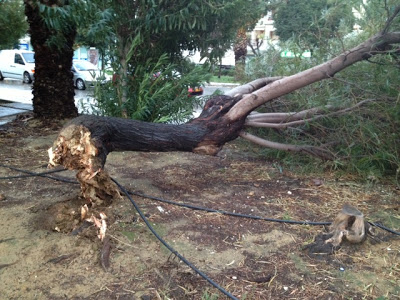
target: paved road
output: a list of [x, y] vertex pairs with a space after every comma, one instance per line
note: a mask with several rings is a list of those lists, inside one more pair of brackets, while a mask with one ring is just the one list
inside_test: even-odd
[[[17, 114], [32, 110], [32, 88], [31, 84], [24, 84], [19, 80], [6, 79], [8, 80], [0, 81], [0, 125], [9, 122]], [[75, 90], [75, 102], [80, 112], [83, 111], [81, 107], [82, 103], [89, 103], [94, 100], [92, 96], [93, 92], [93, 89], [88, 89], [84, 91]], [[232, 88], [232, 86], [226, 86], [211, 84], [213, 85], [207, 85], [204, 89], [204, 95], [210, 95], [218, 89], [224, 93]]]
[[[0, 126], [14, 119], [15, 115], [32, 110], [32, 84], [23, 84], [21, 80], [6, 79], [6, 80], [0, 82]], [[79, 107], [81, 101], [87, 102], [92, 99], [91, 95], [92, 91], [90, 89], [83, 91], [75, 90], [75, 101], [77, 106]]]
[[203, 96], [209, 95], [213, 94], [218, 88], [222, 93], [224, 93], [228, 91], [234, 87], [233, 85], [223, 85], [211, 84], [213, 85], [208, 85], [204, 87], [204, 92]]
[[[11, 101], [29, 104], [32, 104], [32, 97], [31, 88], [32, 88], [31, 84], [24, 84], [19, 80], [6, 79], [8, 80], [0, 81], [0, 99], [3, 100]], [[232, 88], [232, 86], [212, 84], [213, 85], [207, 85], [204, 89], [204, 95], [210, 95], [218, 89], [224, 93]], [[84, 99], [91, 96], [93, 90], [89, 89], [84, 91], [75, 90], [75, 100]]]
[[[23, 84], [21, 80], [6, 79], [6, 80], [0, 82], [0, 99], [10, 101], [28, 104], [32, 104], [32, 84]], [[75, 100], [83, 99], [89, 97], [92, 91], [89, 89], [85, 91], [75, 90]]]

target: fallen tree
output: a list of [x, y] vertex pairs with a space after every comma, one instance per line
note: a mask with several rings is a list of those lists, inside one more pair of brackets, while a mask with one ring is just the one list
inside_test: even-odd
[[113, 151], [190, 151], [201, 154], [216, 155], [224, 144], [236, 138], [243, 127], [246, 116], [241, 117], [233, 122], [226, 118], [226, 114], [240, 98], [221, 95], [207, 101], [200, 116], [188, 123], [179, 125], [143, 122], [126, 119], [84, 115], [71, 120], [61, 131], [53, 146], [49, 151], [50, 165], [62, 165], [67, 168], [77, 170], [77, 175], [84, 197], [90, 202], [102, 203], [111, 201], [118, 193], [114, 183], [112, 183], [103, 168], [108, 154]]
[[336, 73], [360, 61], [368, 59], [377, 54], [383, 54], [393, 51], [394, 45], [400, 43], [400, 32], [388, 32], [390, 24], [400, 11], [400, 5], [382, 31], [359, 45], [324, 63], [299, 73], [285, 77], [262, 78], [230, 91], [227, 95], [213, 97], [207, 101], [200, 116], [185, 124], [178, 125], [140, 122], [132, 120], [94, 116], [81, 116], [70, 121], [61, 131], [53, 146], [49, 151], [50, 164], [54, 166], [60, 164], [67, 168], [77, 170], [77, 175], [84, 197], [90, 202], [98, 203], [109, 202], [118, 195], [117, 188], [104, 170], [107, 155], [113, 151], [191, 151], [197, 153], [211, 155], [216, 155], [224, 144], [240, 136], [262, 145], [290, 151], [305, 152], [328, 160], [334, 156], [324, 147], [309, 147], [281, 144], [261, 139], [244, 131], [246, 126], [268, 127], [279, 126], [283, 127], [306, 122], [323, 117], [326, 113], [344, 113], [352, 108], [344, 108], [335, 112], [331, 112], [331, 106], [290, 113], [258, 114], [252, 112], [269, 101], [321, 80], [333, 78]]

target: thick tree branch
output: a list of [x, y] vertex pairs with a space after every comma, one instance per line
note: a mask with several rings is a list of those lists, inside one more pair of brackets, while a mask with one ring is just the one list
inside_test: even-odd
[[[104, 166], [108, 153], [112, 151], [190, 151], [204, 154], [215, 155], [224, 144], [240, 136], [257, 144], [286, 151], [302, 152], [325, 159], [331, 159], [335, 156], [325, 149], [320, 147], [290, 145], [277, 143], [265, 140], [242, 131], [246, 118], [250, 112], [266, 102], [318, 81], [332, 77], [338, 72], [355, 63], [387, 50], [394, 43], [400, 43], [400, 32], [378, 34], [356, 47], [321, 65], [288, 77], [275, 77], [256, 80], [245, 86], [235, 89], [228, 94], [232, 96], [217, 96], [209, 99], [199, 117], [186, 124], [179, 125], [148, 123], [124, 119], [100, 117], [96, 116], [83, 116], [74, 119], [62, 129], [49, 152], [51, 166], [61, 164], [68, 168], [78, 171], [77, 177], [80, 182], [84, 197], [91, 203], [99, 203], [118, 196], [118, 190], [104, 170]], [[295, 122], [305, 122], [304, 118], [309, 121], [311, 116], [320, 113], [319, 108], [292, 114], [280, 115], [280, 123], [284, 119], [287, 124]], [[266, 116], [252, 115], [248, 120], [259, 122]], [[319, 115], [310, 119], [315, 120]]]
[[317, 108], [313, 108], [305, 110], [299, 112], [281, 113], [253, 113], [248, 116], [246, 120], [246, 125], [252, 122], [262, 122], [277, 123], [288, 122], [305, 119], [320, 113], [322, 113], [332, 108], [329, 104], [328, 106]]
[[244, 85], [240, 86], [237, 87], [225, 93], [225, 95], [227, 95], [233, 97], [240, 97], [246, 94], [252, 93], [253, 92], [277, 80], [283, 78], [280, 76], [276, 76], [278, 77], [269, 77], [257, 79]]
[[[378, 100], [376, 99], [368, 99], [361, 101], [351, 107], [345, 108], [332, 112], [325, 114], [319, 115], [319, 113], [333, 109], [333, 107], [328, 105], [323, 108], [317, 108], [303, 111], [298, 113], [298, 116], [294, 112], [290, 117], [295, 116], [297, 120], [292, 121], [288, 118], [290, 122], [286, 122], [283, 118], [280, 121], [279, 118], [275, 118], [275, 113], [271, 113], [271, 118], [268, 116], [266, 116], [262, 119], [251, 119], [247, 118], [245, 125], [249, 127], [268, 128], [284, 129], [285, 128], [301, 125], [312, 122], [318, 120], [322, 118], [330, 117], [344, 114], [349, 112], [367, 103]], [[297, 117], [299, 116], [304, 116], [302, 118]], [[304, 118], [305, 115], [308, 118]], [[268, 114], [262, 114], [264, 115], [269, 115]]]
[[357, 62], [364, 60], [385, 50], [392, 44], [396, 43], [400, 43], [400, 32], [391, 32], [384, 34], [380, 33], [372, 37], [366, 41], [336, 57], [327, 62], [294, 75], [282, 78], [273, 82], [254, 92], [243, 97], [227, 114], [227, 118], [233, 121], [246, 115], [261, 105], [271, 100], [289, 93], [293, 91], [321, 80], [330, 78], [340, 71]]
[[50, 165], [54, 166], [60, 164], [69, 169], [78, 170], [77, 177], [81, 184], [81, 189], [88, 202], [100, 204], [109, 201], [118, 195], [117, 189], [103, 168], [108, 154], [113, 151], [189, 151], [202, 154], [215, 155], [225, 143], [237, 138], [240, 131], [243, 127], [245, 117], [237, 122], [231, 122], [224, 116], [238, 100], [227, 96], [216, 96], [207, 101], [203, 111], [199, 117], [188, 123], [179, 125], [143, 122], [126, 119], [84, 115], [71, 120], [60, 132], [51, 149], [49, 149]]

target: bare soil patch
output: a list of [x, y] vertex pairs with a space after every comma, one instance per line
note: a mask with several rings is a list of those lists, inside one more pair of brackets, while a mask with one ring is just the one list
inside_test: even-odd
[[[0, 179], [0, 299], [227, 299], [173, 255], [151, 234], [128, 199], [124, 197], [108, 207], [94, 207], [92, 213], [104, 212], [107, 216], [107, 233], [110, 243], [110, 267], [105, 270], [101, 263], [103, 243], [97, 237], [97, 229], [93, 226], [82, 226], [79, 209], [83, 203], [78, 186], [41, 177]], [[332, 255], [312, 253], [306, 248], [319, 234], [327, 232], [323, 226], [290, 225], [235, 217], [189, 209], [137, 196], [132, 196], [157, 232], [173, 247], [217, 283], [239, 299], [400, 299], [400, 238], [377, 228], [376, 235], [357, 245], [345, 243]], [[332, 174], [301, 176], [285, 170], [281, 171], [264, 159], [243, 153], [238, 143], [234, 142], [226, 146], [216, 158], [181, 152], [159, 153], [110, 153], [105, 169], [128, 190], [183, 203], [244, 214], [283, 219], [318, 221], [332, 221], [345, 202], [361, 210], [368, 220], [381, 223], [395, 230], [400, 231], [399, 200], [400, 192], [394, 185], [377, 183], [364, 184], [348, 178], [337, 178]], [[13, 123], [0, 127], [0, 178], [22, 174], [3, 166], [9, 166], [35, 172], [47, 171], [47, 152], [60, 128], [59, 124], [43, 124], [37, 121], [20, 118]], [[74, 180], [74, 172], [66, 171], [53, 175]]]

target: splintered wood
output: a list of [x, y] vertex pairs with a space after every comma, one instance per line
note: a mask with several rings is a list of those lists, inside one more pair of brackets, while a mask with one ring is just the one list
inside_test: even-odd
[[239, 99], [227, 96], [219, 95], [211, 98], [206, 102], [204, 110], [199, 117], [185, 124], [167, 124], [144, 122], [119, 118], [84, 115], [71, 120], [60, 132], [58, 137], [49, 151], [50, 166], [62, 165], [69, 169], [78, 171], [77, 178], [80, 182], [83, 195], [89, 202], [99, 204], [110, 204], [114, 198], [121, 197], [117, 187], [104, 170], [104, 166], [109, 153], [113, 151], [187, 151], [211, 155], [216, 155], [224, 144], [238, 137], [239, 133], [243, 126], [246, 116], [234, 121], [223, 117]]
[[99, 151], [98, 147], [102, 147], [100, 142], [91, 137], [91, 132], [85, 127], [81, 125], [71, 125], [64, 128], [54, 143], [52, 148], [48, 149], [49, 157], [49, 166], [53, 166], [62, 165], [71, 170], [78, 170], [76, 176], [81, 186], [81, 190], [84, 198], [90, 203], [98, 205], [109, 204], [115, 198], [120, 197], [118, 188], [103, 168], [105, 159], [99, 155]]

